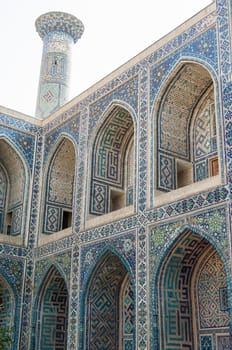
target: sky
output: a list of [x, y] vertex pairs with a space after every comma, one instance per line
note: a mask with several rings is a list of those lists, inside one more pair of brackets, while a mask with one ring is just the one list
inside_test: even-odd
[[8, 0], [1, 3], [0, 20], [0, 41], [1, 45], [0, 56], [0, 105], [31, 116], [35, 114], [36, 103], [43, 43], [35, 29], [35, 21], [41, 14], [51, 11], [63, 11], [74, 15], [83, 22], [85, 30], [81, 38], [72, 48], [72, 58], [70, 90], [70, 99], [75, 97], [101, 79], [135, 56], [211, 3], [211, 0], [164, 0], [160, 1], [152, 0], [74, 0]]

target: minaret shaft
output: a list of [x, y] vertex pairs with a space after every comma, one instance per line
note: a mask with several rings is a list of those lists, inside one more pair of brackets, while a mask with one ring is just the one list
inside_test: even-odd
[[41, 64], [40, 77], [37, 101], [36, 114], [37, 117], [44, 119], [59, 108], [68, 101], [70, 70], [71, 48], [73, 43], [75, 43], [82, 34], [84, 29], [83, 24], [73, 16], [65, 13], [57, 12], [51, 12], [39, 17], [36, 22], [36, 28], [43, 40], [43, 51]]

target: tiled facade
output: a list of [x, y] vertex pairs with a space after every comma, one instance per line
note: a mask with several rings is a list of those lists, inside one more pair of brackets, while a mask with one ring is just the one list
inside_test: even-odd
[[0, 108], [0, 303], [3, 307], [0, 316], [0, 325], [14, 326], [12, 349], [29, 350], [67, 349], [92, 350], [180, 350], [232, 350], [232, 251], [231, 247], [232, 173], [232, 103], [231, 4], [229, 0], [216, 0], [204, 10], [88, 90], [65, 105], [56, 107], [54, 112], [45, 119], [36, 119], [4, 108]]

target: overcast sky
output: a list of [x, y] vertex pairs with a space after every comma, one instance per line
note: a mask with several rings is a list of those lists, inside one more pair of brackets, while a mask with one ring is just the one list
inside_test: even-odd
[[159, 1], [153, 0], [120, 0], [114, 1], [106, 0], [9, 0], [1, 3], [0, 22], [0, 41], [1, 45], [0, 68], [1, 85], [0, 90], [0, 105], [13, 109], [32, 116], [35, 112], [37, 93], [42, 52], [42, 41], [36, 32], [34, 22], [41, 14], [51, 11], [63, 11], [73, 14], [83, 22], [85, 29], [81, 39], [73, 46], [72, 55], [72, 73], [70, 98], [73, 98], [146, 48], [212, 2], [211, 0], [163, 0]]

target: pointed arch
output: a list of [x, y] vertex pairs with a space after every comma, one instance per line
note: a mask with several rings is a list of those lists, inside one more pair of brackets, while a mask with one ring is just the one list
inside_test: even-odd
[[[9, 348], [9, 349], [13, 349], [14, 344], [15, 340], [15, 309], [15, 300], [13, 291], [11, 287], [8, 283], [6, 279], [1, 275], [0, 276], [0, 328], [3, 329], [7, 329], [11, 335], [12, 340], [12, 344]], [[14, 332], [11, 332], [13, 328]]]
[[58, 268], [54, 265], [52, 265], [45, 276], [40, 288], [35, 306], [35, 336], [34, 340], [35, 344], [35, 349], [41, 350], [50, 349], [66, 349], [68, 336], [68, 316], [69, 298], [68, 289], [64, 278]]
[[71, 139], [65, 135], [62, 135], [57, 142], [50, 157], [47, 162], [45, 188], [44, 210], [43, 223], [43, 232], [48, 234], [56, 232], [72, 226], [73, 195], [75, 185], [76, 155], [75, 147]]
[[134, 185], [135, 181], [133, 172], [131, 182], [133, 185], [129, 187], [127, 179], [127, 163], [128, 159], [127, 154], [129, 145], [131, 146], [133, 162], [134, 164], [135, 155], [134, 146], [134, 137], [135, 133], [134, 118], [130, 111], [123, 106], [113, 103], [104, 114], [104, 116], [93, 137], [93, 149], [91, 157], [91, 180], [89, 214], [94, 215], [101, 215], [127, 206], [133, 204], [134, 192]]
[[135, 317], [135, 295], [130, 274], [120, 258], [110, 250], [106, 250], [96, 265], [89, 279], [84, 299], [85, 311], [85, 325], [84, 327], [85, 331], [83, 343], [85, 350], [104, 349], [123, 349], [127, 346], [134, 350], [135, 343], [134, 341], [135, 333], [135, 327], [134, 323]]
[[27, 202], [29, 177], [29, 173], [27, 165], [20, 153], [9, 140], [4, 137], [0, 137], [0, 146], [1, 150], [0, 157], [0, 225], [0, 232], [9, 235], [15, 236], [24, 232], [25, 224], [25, 215], [27, 208]]
[[[217, 82], [213, 71], [201, 61], [198, 62], [182, 58], [175, 66], [170, 75], [160, 90], [159, 95], [157, 99], [158, 103], [153, 113], [157, 115], [156, 122], [156, 127], [157, 151], [155, 165], [157, 172], [156, 176], [157, 180], [156, 187], [158, 191], [165, 192], [179, 188], [204, 179], [210, 176], [218, 175], [220, 167], [218, 160], [218, 144], [219, 127], [216, 127], [217, 114], [221, 113], [216, 104]], [[204, 149], [200, 156], [196, 157], [196, 153], [200, 148]], [[194, 128], [194, 123], [198, 120], [198, 129]]]
[[[216, 349], [220, 349], [220, 341], [230, 341], [229, 335], [230, 331], [228, 298], [228, 288], [226, 274], [226, 267], [218, 252], [207, 239], [187, 228], [172, 244], [167, 251], [159, 269], [157, 284], [159, 286], [158, 291], [158, 299], [160, 303], [158, 310], [160, 349], [172, 349], [174, 343], [176, 348], [187, 347], [190, 349], [200, 348], [206, 339], [205, 335], [215, 343]], [[210, 314], [211, 318], [210, 325], [206, 314]], [[223, 332], [223, 340], [217, 335]], [[222, 302], [224, 306], [222, 310]]]

